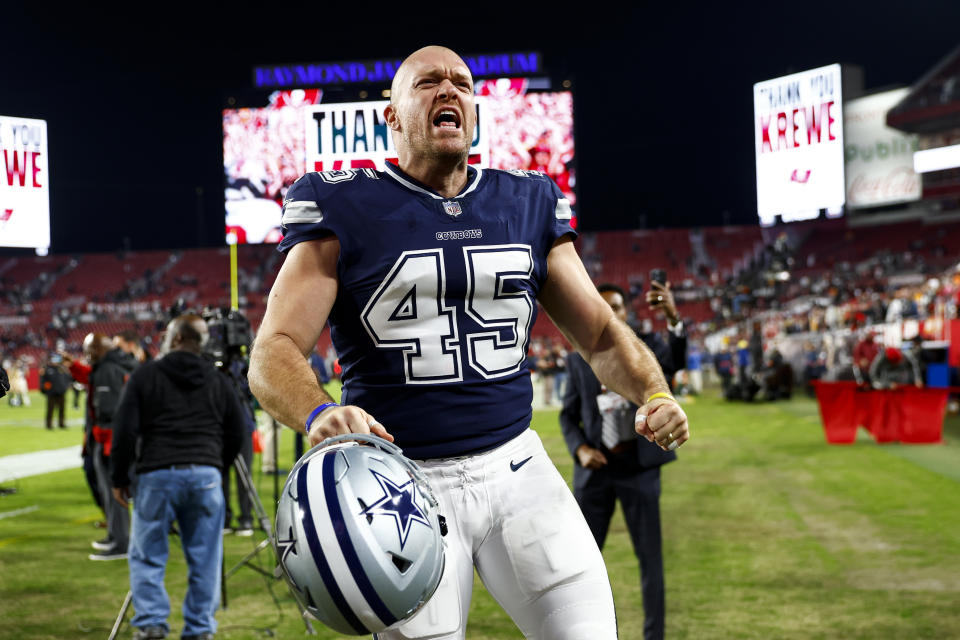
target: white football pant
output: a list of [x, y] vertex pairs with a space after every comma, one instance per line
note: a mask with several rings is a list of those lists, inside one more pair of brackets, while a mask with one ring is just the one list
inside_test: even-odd
[[520, 628], [526, 638], [540, 640], [609, 640], [618, 637], [612, 592], [602, 556], [570, 490], [545, 451], [537, 433], [530, 429], [495, 450], [472, 456], [419, 462], [429, 480], [447, 523], [445, 573], [436, 593], [424, 608], [398, 628], [375, 634], [376, 640], [464, 640], [472, 594], [474, 565], [486, 588]]

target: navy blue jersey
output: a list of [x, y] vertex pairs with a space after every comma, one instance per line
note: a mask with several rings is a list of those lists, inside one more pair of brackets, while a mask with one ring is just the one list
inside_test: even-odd
[[409, 457], [420, 459], [457, 456], [494, 448], [525, 430], [531, 419], [532, 388], [525, 360], [530, 331], [536, 319], [536, 298], [547, 276], [546, 257], [557, 238], [572, 233], [570, 204], [551, 180], [539, 172], [468, 169], [467, 187], [455, 198], [443, 198], [390, 164], [384, 173], [368, 169], [305, 174], [288, 191], [283, 213], [284, 238], [279, 247], [282, 252], [303, 241], [335, 235], [340, 243], [337, 298], [329, 317], [331, 336], [343, 370], [343, 403], [358, 405], [381, 421]]

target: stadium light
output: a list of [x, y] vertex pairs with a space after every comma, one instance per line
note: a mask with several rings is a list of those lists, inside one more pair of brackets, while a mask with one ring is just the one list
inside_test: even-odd
[[915, 173], [926, 173], [960, 167], [960, 145], [952, 145], [952, 146], [916, 151], [913, 156], [914, 166]]

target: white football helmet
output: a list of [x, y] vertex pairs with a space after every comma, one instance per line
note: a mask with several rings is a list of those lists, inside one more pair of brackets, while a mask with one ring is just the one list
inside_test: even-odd
[[422, 471], [394, 445], [373, 435], [350, 434], [326, 439], [301, 458], [290, 473], [279, 500], [276, 521], [276, 551], [282, 571], [303, 609], [336, 631], [353, 636], [381, 632], [409, 618], [427, 602], [437, 588], [444, 569], [444, 546], [445, 522], [438, 512], [438, 504]]

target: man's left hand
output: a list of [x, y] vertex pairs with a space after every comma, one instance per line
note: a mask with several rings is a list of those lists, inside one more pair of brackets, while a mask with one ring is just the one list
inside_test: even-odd
[[112, 491], [114, 499], [122, 506], [126, 509], [128, 506], [128, 501], [131, 495], [129, 487], [113, 487]]
[[666, 398], [657, 398], [638, 408], [635, 421], [637, 433], [651, 442], [655, 442], [664, 450], [674, 450], [689, 439], [689, 427], [686, 414], [677, 402]]

